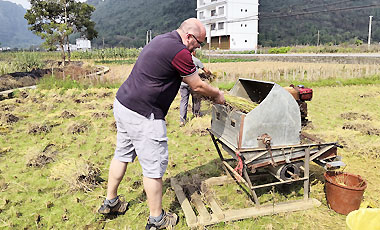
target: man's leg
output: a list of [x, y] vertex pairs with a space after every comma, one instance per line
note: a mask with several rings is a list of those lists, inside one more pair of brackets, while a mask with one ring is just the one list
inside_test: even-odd
[[117, 195], [118, 186], [122, 180], [127, 168], [128, 163], [119, 161], [118, 159], [113, 158], [110, 165], [108, 181], [107, 190], [107, 199], [109, 200], [114, 199]]
[[156, 178], [158, 179], [153, 178], [149, 178], [144, 176], [143, 178], [144, 188], [147, 195], [148, 206], [150, 211], [150, 216], [156, 217], [161, 215], [162, 211], [162, 178]]
[[115, 158], [113, 158], [110, 165], [108, 182], [107, 187], [107, 196], [103, 203], [98, 211], [101, 214], [123, 214], [127, 210], [128, 206], [128, 202], [126, 202], [124, 196], [117, 196], [118, 187], [125, 173], [127, 167], [127, 163], [122, 162]]
[[189, 97], [190, 92], [189, 91], [189, 86], [182, 86], [181, 84], [180, 89], [181, 98], [180, 103], [180, 122], [184, 124], [185, 123], [186, 123], [187, 114], [187, 110]]
[[201, 99], [200, 95], [199, 95], [195, 93], [193, 93], [192, 96], [193, 108], [192, 110], [193, 114], [195, 117], [199, 117], [200, 115], [201, 103]]

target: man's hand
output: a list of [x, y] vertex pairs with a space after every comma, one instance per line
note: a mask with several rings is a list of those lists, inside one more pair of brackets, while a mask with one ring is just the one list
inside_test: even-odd
[[200, 79], [198, 73], [193, 74], [195, 75], [189, 76], [184, 78], [183, 81], [188, 84], [193, 91], [207, 97], [211, 97], [215, 103], [221, 104], [225, 104], [225, 100], [223, 92], [216, 88], [209, 85]]
[[225, 104], [225, 100], [223, 91], [218, 90], [220, 91], [219, 92], [218, 96], [214, 98], [214, 102], [218, 104]]

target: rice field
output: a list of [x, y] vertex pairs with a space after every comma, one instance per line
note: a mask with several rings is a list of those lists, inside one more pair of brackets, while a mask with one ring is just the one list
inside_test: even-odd
[[234, 81], [239, 78], [246, 78], [259, 80], [278, 81], [315, 81], [325, 79], [336, 79], [338, 78], [349, 79], [366, 77], [376, 75], [380, 73], [380, 65], [346, 64], [324, 63], [301, 63], [279, 62], [242, 62], [240, 63], [205, 63], [205, 67], [217, 75], [219, 81]]

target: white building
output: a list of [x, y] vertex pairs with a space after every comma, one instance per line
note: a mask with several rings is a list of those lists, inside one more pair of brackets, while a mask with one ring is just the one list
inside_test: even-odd
[[[85, 38], [77, 38], [76, 40], [76, 44], [69, 44], [69, 45], [71, 51], [84, 50], [90, 50], [91, 48], [91, 41]], [[64, 45], [64, 50], [67, 51], [68, 51], [68, 46], [66, 45]], [[57, 49], [60, 50], [60, 48]]]
[[77, 38], [76, 41], [77, 50], [90, 50], [91, 48], [91, 41], [85, 38]]
[[257, 50], [258, 32], [258, 0], [197, 0], [197, 18], [206, 26], [207, 40], [209, 44], [211, 36], [211, 47], [214, 48], [234, 50]]

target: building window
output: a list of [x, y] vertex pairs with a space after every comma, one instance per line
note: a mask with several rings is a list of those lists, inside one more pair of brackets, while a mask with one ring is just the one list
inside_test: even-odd
[[220, 30], [224, 29], [224, 22], [219, 22], [218, 25], [218, 29]]
[[241, 12], [243, 12], [243, 9], [241, 9]]
[[216, 10], [211, 10], [211, 16], [216, 16], [217, 14], [216, 15]]
[[247, 43], [247, 40], [244, 41]]
[[214, 23], [212, 24], [211, 25], [211, 30], [216, 30], [216, 24]]
[[247, 27], [247, 24], [245, 24], [245, 27]]
[[245, 12], [247, 12], [247, 9], [245, 9]]
[[224, 15], [224, 5], [223, 7], [219, 7], [218, 10], [218, 14], [220, 15]]
[[205, 17], [204, 16], [204, 12], [202, 11], [200, 12], [199, 13], [199, 19], [204, 19]]
[[211, 0], [211, 2], [216, 2], [218, 0]]

